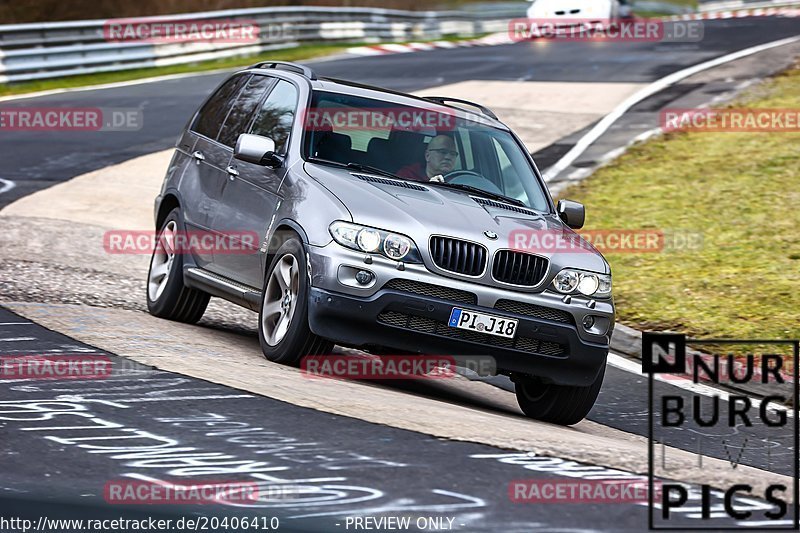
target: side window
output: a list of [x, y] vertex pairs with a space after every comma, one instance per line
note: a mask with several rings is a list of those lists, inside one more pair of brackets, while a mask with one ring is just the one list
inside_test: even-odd
[[250, 75], [246, 74], [241, 74], [231, 78], [217, 90], [213, 97], [209, 99], [200, 111], [193, 124], [191, 130], [212, 139], [216, 139], [221, 126], [227, 115], [233, 100], [238, 94], [242, 87], [247, 81]]
[[297, 108], [298, 91], [291, 83], [281, 80], [277, 84], [261, 106], [250, 133], [272, 138], [275, 142], [276, 153], [285, 153], [287, 143], [291, 130]]
[[231, 106], [218, 138], [219, 142], [230, 147], [234, 146], [240, 134], [245, 133], [258, 104], [267, 89], [275, 79], [265, 76], [253, 75], [247, 84], [240, 92], [238, 97], [232, 106]]

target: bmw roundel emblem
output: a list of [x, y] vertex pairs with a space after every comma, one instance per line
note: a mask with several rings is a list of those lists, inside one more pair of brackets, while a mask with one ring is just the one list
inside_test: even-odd
[[495, 232], [487, 230], [484, 233], [486, 237], [492, 240], [494, 240], [498, 238], [498, 236]]

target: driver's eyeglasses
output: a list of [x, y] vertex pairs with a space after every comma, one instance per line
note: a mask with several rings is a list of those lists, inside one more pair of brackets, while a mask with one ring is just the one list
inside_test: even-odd
[[442, 156], [449, 156], [455, 158], [459, 156], [459, 152], [453, 150], [443, 149], [429, 149], [428, 151], [432, 152], [436, 152]]

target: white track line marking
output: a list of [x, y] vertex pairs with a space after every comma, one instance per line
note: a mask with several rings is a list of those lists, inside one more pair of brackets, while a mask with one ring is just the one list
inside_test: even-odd
[[163, 401], [176, 401], [199, 400], [228, 399], [258, 398], [257, 396], [251, 395], [210, 395], [208, 396], [195, 396], [173, 397], [159, 397], [141, 398], [121, 399], [115, 398], [114, 401], [122, 403], [156, 402]]
[[[656, 380], [693, 393], [711, 397], [717, 396], [724, 401], [729, 401], [730, 395], [728, 392], [703, 384], [695, 384], [691, 380], [681, 378], [674, 376], [655, 374], [655, 380]], [[607, 361], [610, 366], [635, 374], [645, 379], [649, 377], [642, 373], [641, 363], [610, 352]], [[773, 403], [769, 403], [769, 408], [774, 411], [790, 411], [789, 407]], [[761, 401], [751, 397], [752, 406], [756, 409], [760, 408]]]
[[37, 340], [36, 338], [32, 337], [18, 337], [16, 338], [12, 338], [0, 339], [0, 342], [13, 342], [28, 341]]
[[0, 178], [0, 194], [4, 193], [14, 188], [15, 186], [15, 182], [8, 180]]
[[0, 326], [19, 325], [29, 325], [33, 323], [29, 322], [9, 322], [7, 323], [0, 323]]
[[574, 162], [587, 148], [609, 129], [611, 125], [633, 106], [650, 96], [692, 75], [717, 66], [773, 48], [790, 44], [800, 41], [800, 36], [796, 36], [748, 48], [698, 64], [671, 74], [652, 83], [629, 97], [617, 106], [612, 112], [607, 115], [588, 132], [560, 159], [544, 172], [545, 181], [551, 181]]

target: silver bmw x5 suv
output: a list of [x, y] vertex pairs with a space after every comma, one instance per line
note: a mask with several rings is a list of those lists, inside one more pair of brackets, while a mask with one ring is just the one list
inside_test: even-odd
[[[584, 224], [584, 206], [566, 200], [554, 205], [538, 169], [518, 138], [490, 110], [470, 102], [439, 97], [422, 98], [345, 81], [317, 77], [307, 66], [269, 61], [233, 74], [202, 104], [180, 136], [154, 210], [159, 236], [148, 275], [147, 302], [152, 315], [192, 323], [203, 315], [210, 296], [222, 297], [259, 313], [259, 337], [264, 356], [273, 361], [295, 365], [303, 356], [329, 354], [335, 344], [381, 353], [487, 355], [494, 358], [497, 373], [512, 377], [521, 409], [530, 417], [568, 425], [582, 420], [594, 404], [602, 383], [614, 317], [610, 268], [603, 256], [573, 232]], [[179, 254], [169, 242], [178, 232], [206, 232], [227, 244]]]

